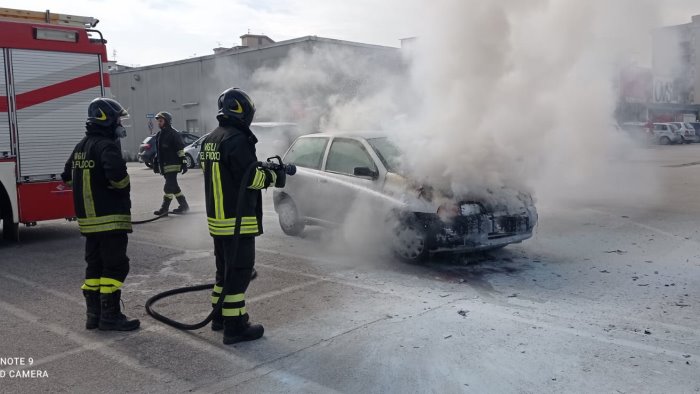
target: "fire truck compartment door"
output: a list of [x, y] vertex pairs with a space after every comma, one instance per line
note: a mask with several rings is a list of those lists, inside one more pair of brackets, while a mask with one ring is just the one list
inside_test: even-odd
[[88, 104], [93, 99], [101, 96], [100, 59], [98, 55], [32, 50], [16, 50], [11, 50], [11, 56], [17, 111], [19, 182], [58, 179], [66, 161], [76, 145], [84, 135]]

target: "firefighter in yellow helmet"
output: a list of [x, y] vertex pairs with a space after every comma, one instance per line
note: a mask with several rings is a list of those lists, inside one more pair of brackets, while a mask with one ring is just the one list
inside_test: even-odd
[[87, 308], [86, 329], [126, 331], [134, 330], [140, 327], [139, 319], [129, 320], [120, 309], [121, 287], [129, 272], [129, 260], [127, 254], [128, 233], [132, 232], [131, 221], [130, 181], [125, 161], [122, 157], [118, 142], [120, 138], [126, 136], [126, 131], [121, 124], [121, 117], [129, 115], [117, 101], [107, 98], [98, 98], [89, 103], [85, 137], [76, 146], [61, 175], [62, 180], [73, 187], [74, 205], [80, 231], [86, 239], [85, 249], [86, 271], [82, 288]]
[[[261, 324], [250, 324], [245, 301], [245, 293], [253, 276], [255, 255], [255, 237], [262, 234], [262, 197], [261, 190], [275, 184], [279, 174], [272, 170], [256, 168], [244, 179], [245, 171], [257, 161], [255, 145], [258, 140], [249, 128], [255, 113], [255, 106], [249, 96], [240, 89], [232, 88], [223, 92], [218, 99], [218, 127], [203, 141], [199, 159], [204, 173], [206, 210], [210, 235], [214, 238], [214, 247], [216, 263], [216, 282], [212, 295], [212, 307], [218, 302], [224, 288], [229, 291], [224, 297], [221, 315], [215, 315], [211, 325], [213, 330], [224, 329], [224, 345], [257, 339], [263, 336], [264, 330]], [[236, 256], [233, 255], [236, 214], [241, 215], [240, 237]], [[241, 186], [245, 187], [241, 212], [236, 212]], [[229, 274], [224, 278], [226, 270]]]

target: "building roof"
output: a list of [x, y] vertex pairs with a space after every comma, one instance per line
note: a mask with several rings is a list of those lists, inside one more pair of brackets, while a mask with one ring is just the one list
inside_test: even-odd
[[313, 36], [306, 36], [298, 38], [276, 42], [262, 47], [256, 48], [236, 47], [221, 51], [219, 53], [186, 59], [175, 61], [144, 66], [134, 67], [128, 70], [112, 72], [115, 74], [167, 67], [167, 66], [197, 62], [207, 59], [212, 59], [217, 57], [230, 56], [253, 51], [262, 51], [273, 48], [292, 45], [307, 42], [318, 42], [343, 45], [348, 46], [380, 50], [400, 50], [400, 48], [370, 44]]

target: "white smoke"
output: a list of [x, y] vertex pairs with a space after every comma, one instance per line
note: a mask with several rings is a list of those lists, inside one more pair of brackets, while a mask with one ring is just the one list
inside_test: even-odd
[[615, 88], [620, 69], [632, 58], [650, 56], [651, 30], [659, 26], [662, 2], [650, 0], [489, 0], [441, 0], [429, 6], [410, 0], [396, 7], [397, 13], [402, 13], [406, 24], [415, 27], [416, 41], [404, 52], [405, 60], [388, 67], [375, 67], [372, 61], [348, 52], [332, 50], [293, 53], [281, 66], [257, 72], [255, 97], [263, 97], [268, 109], [294, 110], [287, 104], [293, 99], [307, 109], [305, 122], [324, 130], [362, 130], [383, 128], [400, 147], [407, 172], [417, 183], [436, 186], [449, 195], [483, 197], [499, 203], [516, 195], [505, 193], [504, 188], [529, 192], [538, 200], [538, 207], [585, 201], [635, 198], [653, 202], [660, 194], [656, 172], [636, 167], [629, 158], [646, 154], [612, 127], [618, 98]]
[[625, 186], [645, 194], [654, 188], [654, 179], [627, 166], [623, 175], [616, 164], [621, 144], [630, 144], [611, 129], [617, 98], [613, 86], [618, 68], [626, 55], [650, 45], [650, 32], [655, 23], [659, 5], [654, 1], [541, 1], [499, 0], [486, 2], [474, 0], [446, 0], [424, 11], [422, 28], [418, 34], [412, 71], [416, 111], [397, 136], [411, 167], [411, 173], [424, 180], [438, 179], [449, 184], [454, 193], [480, 193], [479, 189], [512, 186], [529, 189], [542, 199], [552, 202], [563, 196], [587, 197], [610, 193]]

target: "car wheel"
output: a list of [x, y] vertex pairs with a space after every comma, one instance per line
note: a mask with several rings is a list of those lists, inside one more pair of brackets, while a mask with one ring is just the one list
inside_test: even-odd
[[286, 235], [295, 236], [301, 234], [304, 229], [305, 223], [301, 219], [296, 206], [290, 197], [286, 197], [279, 202], [276, 208], [278, 215], [279, 223], [282, 230]]
[[427, 234], [425, 230], [412, 221], [408, 221], [399, 224], [394, 231], [393, 248], [395, 255], [402, 260], [411, 263], [419, 263], [424, 261], [428, 256], [428, 249]]
[[187, 154], [185, 155], [187, 167], [189, 168], [193, 168], [195, 167], [195, 163], [191, 155]]
[[659, 139], [659, 143], [662, 145], [667, 145], [671, 144], [671, 142], [670, 138], [664, 136]]

